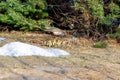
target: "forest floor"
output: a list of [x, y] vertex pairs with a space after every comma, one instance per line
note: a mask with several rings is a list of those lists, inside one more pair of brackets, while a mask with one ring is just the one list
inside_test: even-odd
[[18, 32], [14, 31], [9, 33], [7, 32], [0, 32], [0, 37], [2, 37], [6, 38], [6, 40], [0, 42], [0, 46], [2, 46], [7, 43], [15, 41], [19, 41], [27, 43], [41, 47], [45, 48], [52, 47], [56, 47], [67, 51], [71, 53], [70, 54], [69, 56], [63, 56], [56, 58], [32, 56], [34, 57], [10, 57], [0, 56], [0, 80], [120, 80], [120, 44], [116, 43], [116, 41], [114, 40], [106, 40], [107, 43], [109, 43], [107, 48], [93, 48], [94, 41], [82, 38], [72, 39], [71, 36], [67, 37], [56, 37], [51, 35], [38, 33], [26, 32]]

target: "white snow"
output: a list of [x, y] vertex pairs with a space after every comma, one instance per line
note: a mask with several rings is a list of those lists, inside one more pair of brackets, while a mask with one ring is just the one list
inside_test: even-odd
[[3, 41], [7, 38], [0, 37], [0, 41]]
[[69, 55], [69, 53], [63, 50], [55, 48], [50, 48], [46, 49], [35, 46], [28, 44], [20, 42], [12, 42], [10, 43], [9, 43], [5, 45], [2, 47], [0, 47], [0, 55], [3, 56], [17, 56], [15, 57], [24, 56], [39, 56], [54, 57], [58, 57], [64, 55]]

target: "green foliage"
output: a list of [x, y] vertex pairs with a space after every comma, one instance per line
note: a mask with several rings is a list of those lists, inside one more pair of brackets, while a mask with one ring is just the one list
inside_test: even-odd
[[47, 19], [43, 19], [47, 16], [48, 16], [46, 4], [45, 0], [1, 0], [0, 3], [0, 23], [3, 23], [9, 25], [14, 25], [10, 27], [14, 28], [12, 29], [16, 28], [22, 30], [36, 30], [43, 29], [46, 27], [44, 26], [49, 26], [51, 25], [47, 25], [51, 23], [51, 21]]
[[92, 46], [95, 48], [105, 48], [109, 45], [107, 43], [103, 42], [99, 41], [101, 42], [97, 42]]
[[[83, 18], [77, 21], [84, 24], [82, 24], [78, 26], [82, 26], [79, 31], [80, 32], [81, 30], [81, 33], [84, 32], [86, 36], [86, 32], [87, 33], [89, 38], [90, 37], [96, 38], [100, 40], [101, 39], [106, 38], [106, 36], [109, 38], [115, 38], [120, 35], [120, 33], [118, 33], [119, 31], [117, 30], [120, 19], [120, 0], [106, 0], [108, 1], [104, 0], [75, 0], [75, 7], [74, 5], [75, 10], [79, 11], [81, 15], [80, 16], [79, 18]], [[87, 29], [85, 26], [83, 25], [87, 25]], [[88, 14], [86, 15], [83, 14]]]
[[[75, 5], [75, 9], [82, 11], [80, 12], [86, 13], [86, 12], [90, 14], [94, 19], [98, 19], [100, 24], [105, 25], [103, 24], [108, 25], [112, 25], [112, 23], [113, 21], [118, 19], [119, 17], [120, 19], [120, 7], [118, 3], [120, 3], [120, 0], [116, 0], [111, 2], [112, 3], [106, 4], [104, 4], [103, 0], [76, 0]], [[107, 9], [109, 13], [106, 13], [108, 12], [104, 9], [106, 8]]]
[[99, 18], [103, 18], [104, 14], [103, 4], [99, 1], [101, 0], [94, 0], [96, 1], [92, 0], [76, 0], [75, 5], [75, 9], [80, 10], [82, 12], [86, 12], [92, 15], [94, 16], [92, 17], [94, 17], [97, 18], [95, 17]]
[[74, 6], [75, 10], [79, 10], [84, 13], [87, 12], [88, 12], [87, 9], [87, 5], [85, 3], [87, 2], [83, 0], [76, 0], [75, 3], [75, 4]]
[[[111, 2], [107, 7], [109, 10], [109, 14], [106, 15], [106, 17], [105, 15], [103, 19], [101, 19], [101, 23], [103, 24], [112, 25], [112, 22], [118, 19], [119, 17], [120, 19], [120, 6], [117, 4], [113, 2]], [[116, 0], [116, 1], [117, 1], [118, 0]]]
[[112, 38], [110, 39], [115, 39], [117, 36], [116, 32], [115, 34], [106, 34], [106, 36], [108, 39]]
[[116, 38], [120, 36], [120, 24], [115, 33], [111, 34], [106, 34], [106, 36], [108, 39], [111, 38], [115, 39]]
[[95, 1], [91, 0], [86, 1], [88, 2], [88, 5], [91, 10], [91, 12], [90, 13], [96, 18], [102, 19], [104, 15], [104, 13], [103, 4], [98, 0]]

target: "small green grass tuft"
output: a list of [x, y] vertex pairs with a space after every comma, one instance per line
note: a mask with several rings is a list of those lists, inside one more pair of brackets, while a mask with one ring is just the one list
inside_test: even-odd
[[117, 35], [118, 34], [108, 34], [105, 36], [109, 39], [115, 39]]
[[99, 41], [101, 42], [97, 42], [92, 46], [95, 48], [105, 48], [109, 45], [105, 42], [103, 42]]

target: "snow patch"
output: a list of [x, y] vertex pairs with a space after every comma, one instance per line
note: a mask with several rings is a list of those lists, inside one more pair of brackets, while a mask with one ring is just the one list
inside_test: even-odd
[[7, 38], [0, 37], [0, 41], [3, 41]]
[[12, 42], [10, 43], [9, 43], [0, 48], [0, 55], [5, 56], [17, 56], [15, 57], [24, 56], [39, 56], [54, 57], [58, 57], [64, 55], [69, 55], [69, 53], [63, 50], [55, 48], [50, 48], [46, 49], [35, 46], [28, 44], [20, 42]]

